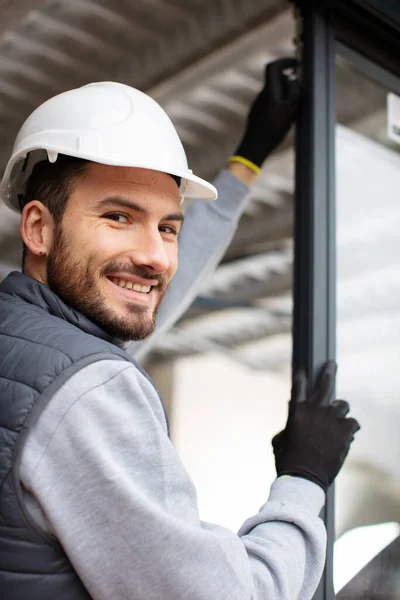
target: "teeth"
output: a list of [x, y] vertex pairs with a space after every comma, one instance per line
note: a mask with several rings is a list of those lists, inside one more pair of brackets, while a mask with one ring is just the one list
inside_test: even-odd
[[149, 293], [151, 289], [151, 286], [142, 286], [139, 284], [134, 284], [130, 281], [127, 281], [122, 279], [112, 278], [113, 282], [119, 286], [125, 288], [138, 292], [143, 293]]

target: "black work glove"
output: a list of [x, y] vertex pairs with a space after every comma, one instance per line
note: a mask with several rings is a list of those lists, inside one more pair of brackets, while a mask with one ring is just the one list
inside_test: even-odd
[[290, 78], [284, 71], [290, 69], [298, 70], [299, 62], [293, 58], [283, 58], [268, 64], [265, 71], [265, 82], [264, 87], [255, 100], [250, 110], [244, 135], [234, 155], [242, 157], [260, 167], [269, 154], [282, 142], [299, 113], [301, 94], [301, 88], [299, 80]]
[[341, 399], [328, 404], [334, 390], [336, 371], [336, 362], [328, 361], [325, 365], [312, 393], [307, 398], [307, 378], [303, 371], [299, 372], [294, 379], [287, 423], [285, 429], [272, 439], [275, 457], [277, 476], [292, 475], [304, 478], [317, 483], [326, 491], [334, 480], [341, 468], [347, 455], [355, 434], [361, 428], [355, 419], [346, 417], [349, 411], [349, 404]]

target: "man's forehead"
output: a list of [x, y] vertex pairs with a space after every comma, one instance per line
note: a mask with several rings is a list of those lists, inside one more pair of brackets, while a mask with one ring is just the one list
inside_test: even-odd
[[88, 165], [87, 176], [94, 180], [106, 180], [135, 185], [139, 187], [161, 186], [173, 190], [177, 188], [175, 180], [168, 174], [158, 171], [136, 167], [123, 167], [90, 162]]
[[[171, 176], [165, 173], [140, 168], [105, 165], [98, 163], [88, 163], [84, 176], [79, 180], [70, 197], [72, 205], [90, 210], [96, 210], [104, 207], [106, 198], [125, 198], [127, 209], [129, 201], [133, 201], [137, 205], [142, 205], [149, 214], [154, 211], [173, 213], [180, 212], [180, 198], [177, 183]], [[113, 202], [114, 207], [117, 202]]]

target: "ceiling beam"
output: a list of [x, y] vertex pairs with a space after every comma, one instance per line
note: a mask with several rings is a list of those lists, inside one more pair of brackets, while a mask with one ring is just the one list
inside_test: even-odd
[[244, 68], [252, 56], [256, 61], [262, 54], [262, 61], [265, 65], [266, 59], [276, 58], [276, 54], [270, 54], [271, 50], [279, 53], [284, 43], [290, 46], [294, 30], [292, 12], [288, 9], [276, 17], [264, 23], [260, 26], [241, 36], [236, 38], [230, 43], [212, 53], [149, 90], [150, 95], [165, 106], [184, 95], [192, 95], [194, 90], [203, 86], [205, 82], [216, 77], [219, 81], [225, 76], [229, 77], [229, 71], [232, 71], [232, 66]]
[[6, 31], [13, 28], [30, 12], [40, 8], [45, 4], [45, 0], [0, 0], [0, 12], [1, 16], [0, 23], [0, 35]]

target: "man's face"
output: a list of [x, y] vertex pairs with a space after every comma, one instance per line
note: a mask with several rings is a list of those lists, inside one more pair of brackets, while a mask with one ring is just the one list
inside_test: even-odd
[[154, 330], [156, 313], [170, 281], [177, 269], [178, 257], [178, 243], [177, 238], [182, 221], [178, 188], [173, 178], [164, 173], [143, 169], [107, 166], [89, 162], [84, 176], [80, 178], [68, 201], [61, 223], [55, 228], [53, 242], [47, 265], [47, 285], [67, 304], [77, 309], [99, 325], [108, 333], [125, 341], [144, 339]]

